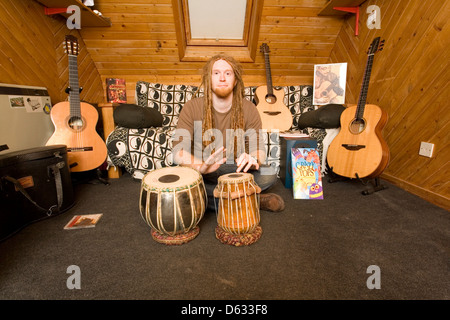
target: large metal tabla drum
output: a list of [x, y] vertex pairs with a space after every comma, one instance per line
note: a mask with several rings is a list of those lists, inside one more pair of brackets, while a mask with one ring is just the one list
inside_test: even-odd
[[216, 236], [222, 243], [238, 246], [249, 245], [257, 241], [261, 237], [262, 229], [259, 225], [260, 220], [259, 201], [259, 194], [261, 191], [260, 187], [255, 183], [253, 175], [249, 173], [231, 173], [220, 176], [218, 180], [218, 184], [214, 191], [214, 196], [219, 199], [217, 218], [218, 225], [215, 230]]
[[143, 219], [152, 229], [152, 236], [155, 241], [169, 245], [179, 245], [190, 241], [198, 235], [200, 229], [197, 225], [202, 218], [205, 212], [207, 204], [207, 197], [202, 175], [194, 169], [186, 167], [178, 167], [168, 167], [157, 169], [146, 174], [142, 180], [140, 198], [140, 212]]

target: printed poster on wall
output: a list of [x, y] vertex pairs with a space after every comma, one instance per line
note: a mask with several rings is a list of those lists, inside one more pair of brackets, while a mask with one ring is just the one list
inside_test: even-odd
[[337, 63], [333, 64], [322, 64], [314, 66], [314, 76], [313, 99], [313, 105], [340, 104], [344, 104], [345, 102], [346, 74], [347, 76], [347, 63]]

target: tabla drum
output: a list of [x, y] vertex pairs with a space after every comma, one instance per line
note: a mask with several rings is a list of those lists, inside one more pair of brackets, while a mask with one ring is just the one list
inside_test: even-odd
[[214, 190], [214, 196], [219, 199], [217, 218], [218, 225], [216, 228], [216, 237], [223, 243], [237, 246], [248, 245], [258, 241], [262, 233], [262, 229], [259, 225], [260, 221], [259, 196], [261, 189], [256, 183], [252, 174], [243, 172], [241, 173], [231, 173], [220, 176], [218, 180], [218, 184]]
[[142, 180], [140, 196], [140, 212], [143, 219], [152, 229], [152, 236], [155, 241], [169, 245], [176, 245], [183, 244], [192, 240], [198, 235], [199, 231], [198, 223], [202, 218], [206, 210], [207, 202], [207, 197], [202, 175], [196, 170], [191, 168], [178, 166], [176, 167], [168, 167], [157, 169], [146, 174]]

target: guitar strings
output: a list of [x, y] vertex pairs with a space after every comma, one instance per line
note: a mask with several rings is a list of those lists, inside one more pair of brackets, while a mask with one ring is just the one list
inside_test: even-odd
[[71, 88], [69, 96], [70, 98], [70, 112], [73, 123], [72, 124], [72, 129], [76, 131], [72, 138], [72, 144], [76, 151], [83, 150], [83, 143], [84, 139], [83, 134], [83, 120], [81, 114], [81, 103], [79, 97], [78, 71], [77, 64], [77, 55], [69, 55], [69, 84]]

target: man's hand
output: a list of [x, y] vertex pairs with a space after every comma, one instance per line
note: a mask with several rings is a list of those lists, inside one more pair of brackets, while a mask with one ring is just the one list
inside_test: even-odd
[[247, 172], [252, 167], [256, 170], [260, 169], [259, 168], [259, 164], [256, 158], [246, 153], [242, 153], [236, 161], [238, 167], [236, 171], [237, 172], [241, 172], [243, 169], [243, 172]]
[[201, 174], [205, 174], [213, 172], [217, 170], [222, 164], [226, 162], [226, 157], [223, 157], [223, 152], [225, 152], [225, 148], [222, 146], [207, 158], [205, 162], [202, 163], [198, 169], [198, 170]]

